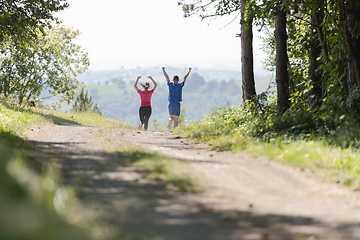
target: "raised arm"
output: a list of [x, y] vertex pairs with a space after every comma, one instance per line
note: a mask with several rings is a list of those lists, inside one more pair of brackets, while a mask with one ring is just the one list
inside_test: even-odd
[[165, 67], [162, 67], [162, 70], [167, 82], [171, 81], [170, 80], [170, 79], [168, 75], [165, 70]]
[[134, 89], [135, 87], [136, 91], [138, 91], [138, 87], [137, 87], [139, 79], [142, 77], [140, 76], [138, 76], [134, 84]]
[[148, 77], [152, 82], [154, 86], [153, 89], [155, 92], [155, 88], [156, 89], [158, 84], [157, 83], [151, 76], [148, 76]]
[[189, 69], [187, 73], [185, 75], [183, 80], [185, 84], [187, 78], [188, 78], [189, 75], [192, 69], [190, 66]]

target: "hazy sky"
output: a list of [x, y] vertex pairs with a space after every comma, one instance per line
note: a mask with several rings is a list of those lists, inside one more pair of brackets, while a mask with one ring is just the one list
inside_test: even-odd
[[[185, 67], [190, 66], [204, 69], [215, 68], [240, 70], [240, 39], [234, 36], [240, 32], [239, 18], [235, 19], [229, 26], [225, 26], [237, 16], [221, 17], [210, 23], [210, 19], [203, 20], [197, 15], [184, 19], [181, 7], [177, 5], [177, 0], [68, 0], [70, 7], [56, 15], [63, 20], [64, 25], [77, 29], [82, 33], [75, 42], [85, 48], [89, 54], [92, 70], [114, 70], [123, 66], [124, 68], [166, 66]], [[255, 50], [255, 68], [261, 68], [262, 52]], [[261, 41], [255, 40], [253, 48], [257, 49]]]

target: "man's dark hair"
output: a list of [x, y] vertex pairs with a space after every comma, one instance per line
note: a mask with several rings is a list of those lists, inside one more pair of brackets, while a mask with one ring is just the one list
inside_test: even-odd
[[178, 75], [175, 75], [173, 78], [173, 80], [178, 80], [179, 82], [179, 78]]

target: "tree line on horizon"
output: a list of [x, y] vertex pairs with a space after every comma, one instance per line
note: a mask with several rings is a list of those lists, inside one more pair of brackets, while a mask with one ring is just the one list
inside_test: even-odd
[[[206, 115], [210, 113], [212, 109], [225, 106], [228, 104], [233, 105], [239, 105], [242, 93], [241, 88], [235, 80], [213, 80], [207, 81], [199, 74], [195, 72], [189, 76], [183, 89], [183, 99], [182, 106], [184, 119], [188, 122], [197, 121], [203, 121]], [[110, 118], [126, 122], [135, 126], [138, 126], [138, 111], [140, 104], [140, 99], [139, 95], [135, 90], [133, 86], [133, 82], [126, 82], [119, 78], [114, 78], [99, 85], [93, 85], [88, 88], [89, 94], [104, 114], [106, 116]], [[166, 124], [168, 117], [167, 105], [168, 89], [165, 83], [165, 80], [161, 79], [165, 84], [159, 83], [157, 88], [152, 97], [152, 114], [149, 125], [150, 129], [154, 129], [154, 123], [161, 126]]]

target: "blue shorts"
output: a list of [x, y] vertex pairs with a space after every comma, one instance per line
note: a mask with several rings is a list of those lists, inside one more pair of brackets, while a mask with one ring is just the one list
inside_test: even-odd
[[170, 115], [180, 116], [180, 102], [170, 101], [172, 102], [169, 102], [168, 108], [169, 114]]

